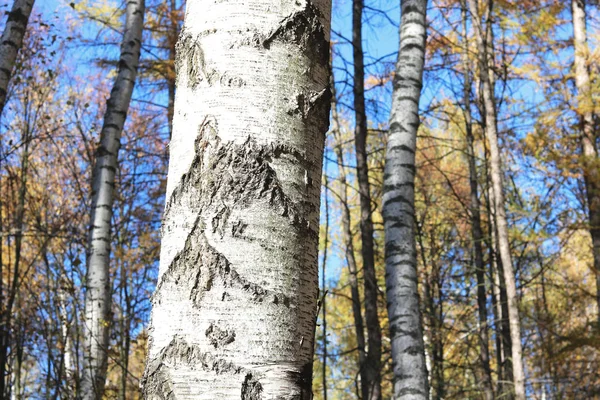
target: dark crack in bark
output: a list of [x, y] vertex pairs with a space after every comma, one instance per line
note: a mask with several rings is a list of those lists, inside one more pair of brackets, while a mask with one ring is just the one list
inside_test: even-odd
[[263, 390], [261, 383], [251, 374], [253, 373], [248, 373], [245, 378], [244, 382], [242, 383], [241, 394], [241, 400], [262, 400], [262, 396]]
[[205, 334], [211, 344], [215, 349], [229, 344], [235, 341], [235, 337], [236, 335], [234, 331], [229, 329], [221, 329], [216, 325], [211, 323], [205, 332]]
[[175, 398], [173, 391], [172, 379], [168, 370], [178, 366], [183, 366], [192, 370], [201, 370], [219, 375], [225, 374], [236, 375], [241, 374], [252, 375], [251, 371], [227, 361], [207, 352], [203, 352], [199, 346], [189, 343], [183, 338], [179, 336], [175, 336], [171, 342], [164, 348], [158, 356], [149, 362], [142, 380], [141, 386], [146, 398], [153, 399], [157, 398], [168, 400], [174, 400]]
[[318, 65], [328, 65], [329, 49], [322, 23], [322, 16], [319, 10], [308, 1], [305, 8], [290, 15], [280, 22], [279, 26], [268, 35], [262, 42], [263, 47], [269, 49], [272, 43], [278, 41], [295, 44], [305, 51], [307, 57]]
[[206, 64], [203, 50], [198, 39], [201, 35], [195, 37], [183, 30], [176, 46], [176, 57], [175, 64], [176, 72], [178, 76], [185, 73], [188, 79], [188, 84], [190, 88], [194, 89], [205, 79], [210, 86], [219, 79], [218, 74], [215, 69], [208, 68]]

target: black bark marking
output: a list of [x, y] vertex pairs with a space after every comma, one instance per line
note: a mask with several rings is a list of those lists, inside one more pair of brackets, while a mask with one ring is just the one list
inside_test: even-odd
[[263, 389], [261, 383], [254, 377], [253, 377], [252, 373], [248, 373], [245, 378], [244, 382], [242, 383], [241, 394], [241, 400], [261, 400], [262, 398]]
[[231, 214], [231, 210], [228, 206], [223, 206], [215, 215], [212, 220], [212, 229], [213, 233], [219, 233], [220, 237], [223, 238], [225, 234], [225, 228], [229, 218]]
[[269, 49], [272, 43], [276, 41], [295, 44], [305, 51], [306, 56], [317, 65], [328, 65], [329, 51], [328, 41], [326, 39], [323, 26], [321, 22], [322, 18], [320, 11], [309, 2], [304, 9], [293, 13], [280, 22], [279, 26], [268, 35], [262, 42], [264, 48]]
[[216, 70], [208, 68], [205, 61], [204, 52], [198, 40], [201, 35], [196, 38], [183, 30], [176, 46], [176, 56], [175, 67], [178, 77], [182, 72], [187, 76], [189, 87], [195, 89], [205, 79], [210, 86], [219, 79]]
[[[259, 303], [275, 298], [282, 299], [284, 306], [289, 307], [289, 299], [284, 294], [267, 289], [241, 276], [232, 266], [228, 260], [208, 243], [200, 222], [200, 218], [197, 218], [194, 227], [188, 236], [183, 250], [176, 255], [168, 269], [162, 276], [159, 282], [155, 293], [159, 294], [164, 290], [174, 290], [188, 294], [190, 300], [194, 306], [200, 307], [205, 294], [210, 291], [217, 280], [223, 287], [241, 289], [244, 294], [251, 301]], [[276, 305], [280, 302], [270, 301]]]
[[243, 233], [247, 226], [247, 224], [240, 220], [232, 224], [232, 229], [231, 236], [234, 237], [242, 237]]
[[24, 14], [21, 8], [17, 8], [17, 9], [8, 13], [8, 15], [7, 24], [11, 22], [15, 22], [17, 24], [25, 26], [27, 25], [29, 14]]
[[175, 336], [172, 340], [161, 352], [157, 357], [149, 361], [149, 362], [141, 382], [142, 390], [146, 398], [156, 398], [157, 394], [162, 399], [175, 399], [173, 391], [171, 377], [169, 373], [169, 369], [181, 366], [194, 370], [201, 370], [219, 375], [227, 374], [234, 375], [245, 373], [250, 374], [251, 372], [244, 368], [227, 361], [208, 352], [203, 352], [198, 345], [188, 343], [185, 339], [179, 336]]
[[222, 329], [215, 325], [211, 323], [205, 332], [205, 334], [211, 344], [215, 349], [226, 345], [231, 343], [235, 341], [235, 332], [227, 329]]

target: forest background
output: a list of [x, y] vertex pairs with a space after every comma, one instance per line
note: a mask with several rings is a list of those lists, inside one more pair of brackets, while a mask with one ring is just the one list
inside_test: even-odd
[[[36, 3], [9, 90], [8, 101], [0, 122], [0, 262], [2, 266], [1, 319], [12, 318], [10, 333], [2, 331], [1, 344], [9, 348], [5, 398], [67, 398], [79, 382], [82, 359], [82, 315], [91, 168], [106, 101], [115, 72], [122, 34], [124, 2], [116, 0], [80, 1], [41, 0]], [[512, 251], [517, 278], [527, 390], [529, 398], [592, 398], [600, 395], [600, 345], [596, 291], [584, 187], [579, 163], [577, 97], [574, 81], [571, 14], [568, 2], [552, 0], [510, 2], [497, 0], [492, 13], [495, 89]], [[459, 399], [483, 397], [477, 285], [469, 211], [469, 180], [463, 95], [464, 47], [475, 48], [471, 23], [463, 36], [461, 1], [430, 0], [428, 14], [428, 38], [417, 157], [416, 201], [419, 286], [432, 398]], [[112, 310], [107, 398], [137, 399], [145, 357], [146, 333], [157, 270], [175, 81], [173, 62], [185, 5], [179, 0], [147, 0], [140, 72], [122, 138], [114, 208], [111, 268]], [[352, 1], [336, 0], [333, 7], [332, 46], [335, 100], [325, 156], [321, 217], [321, 260], [322, 304], [318, 323], [314, 381], [315, 398], [359, 398], [359, 355], [351, 289], [356, 286], [364, 300], [361, 259], [360, 214], [353, 135], [355, 117], [353, 103]], [[368, 163], [372, 197], [379, 318], [383, 338], [382, 377], [384, 398], [389, 398], [391, 389], [391, 362], [385, 294], [381, 207], [384, 155], [394, 66], [397, 56], [399, 9], [397, 1], [365, 1], [362, 19], [368, 128]], [[484, 138], [475, 50], [468, 52], [473, 82], [471, 89], [476, 164], [482, 209], [486, 264], [494, 264], [489, 200], [488, 151]], [[507, 378], [504, 348], [508, 339], [499, 315], [502, 281], [491, 267], [485, 277], [492, 374], [499, 385]], [[591, 74], [597, 74], [599, 25], [597, 5], [587, 7]], [[356, 263], [358, 285], [353, 285], [348, 263]], [[598, 99], [600, 81], [593, 75], [594, 99]], [[9, 10], [11, 3], [4, 1], [0, 10]], [[347, 209], [348, 231], [343, 215]]]

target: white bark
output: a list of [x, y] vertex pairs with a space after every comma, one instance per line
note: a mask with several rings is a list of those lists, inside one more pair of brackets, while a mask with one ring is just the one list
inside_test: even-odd
[[8, 19], [4, 31], [0, 40], [0, 116], [1, 116], [6, 102], [9, 82], [13, 71], [18, 52], [22, 46], [29, 18], [34, 4], [34, 0], [15, 0], [12, 8], [8, 15]]
[[394, 380], [394, 399], [426, 400], [429, 396], [429, 388], [417, 285], [417, 263], [416, 258], [414, 192], [416, 138], [419, 122], [419, 102], [422, 85], [426, 37], [426, 0], [401, 0], [400, 48], [394, 80], [392, 107], [390, 119], [390, 130], [386, 155], [383, 196], [383, 214], [385, 233], [386, 281]]
[[92, 199], [88, 246], [84, 325], [84, 361], [81, 388], [81, 397], [85, 399], [102, 399], [106, 375], [109, 338], [111, 291], [110, 292], [109, 269], [112, 209], [114, 198], [115, 175], [118, 167], [118, 153], [120, 146], [120, 137], [125, 121], [135, 82], [140, 55], [144, 12], [144, 0], [128, 0], [126, 4], [126, 19], [117, 76], [108, 101], [92, 176]]
[[[513, 373], [513, 381], [515, 388], [515, 396], [517, 400], [525, 400], [525, 376], [522, 355], [522, 349], [516, 280], [510, 249], [508, 226], [506, 215], [503, 187], [503, 172], [498, 140], [496, 107], [494, 95], [494, 87], [492, 81], [493, 71], [490, 67], [488, 59], [493, 59], [493, 47], [489, 50], [484, 38], [486, 36], [479, 16], [477, 0], [469, 0], [469, 4], [477, 42], [482, 88], [482, 92], [485, 114], [485, 131], [490, 150], [490, 170], [493, 192], [493, 202], [496, 220], [498, 248], [504, 274], [508, 306], [508, 315], [510, 327]], [[491, 10], [491, 4], [487, 9], [488, 21]]]
[[292, 399], [307, 400], [311, 398], [312, 362], [318, 291], [318, 228], [322, 155], [329, 114], [328, 68], [330, 0], [307, 1], [238, 0], [230, 1], [188, 0], [183, 31], [178, 42], [176, 96], [158, 284], [153, 300], [149, 354], [143, 385], [146, 399]]
[[573, 38], [575, 54], [574, 56], [575, 80], [578, 93], [578, 111], [581, 122], [581, 130], [582, 166], [587, 197], [589, 229], [592, 239], [593, 269], [596, 273], [596, 281], [597, 287], [596, 298], [598, 317], [598, 324], [600, 330], [600, 162], [597, 144], [597, 133], [594, 120], [594, 102], [592, 95], [590, 73], [588, 63], [589, 52], [587, 39], [585, 0], [571, 0], [574, 38]]
[[62, 343], [64, 347], [64, 367], [66, 383], [66, 399], [75, 398], [75, 368], [73, 355], [70, 324], [67, 307], [67, 300], [66, 289], [62, 286], [69, 284], [67, 280], [64, 280], [58, 290], [58, 302], [61, 327]]

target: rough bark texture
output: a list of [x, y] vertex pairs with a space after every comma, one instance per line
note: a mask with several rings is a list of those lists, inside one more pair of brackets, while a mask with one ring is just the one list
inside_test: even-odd
[[[515, 395], [517, 400], [525, 400], [525, 377], [522, 356], [522, 350], [516, 281], [511, 255], [503, 189], [503, 181], [501, 161], [498, 139], [496, 109], [493, 87], [490, 81], [490, 76], [493, 72], [488, 63], [488, 57], [492, 57], [492, 54], [488, 54], [488, 47], [485, 41], [485, 32], [480, 19], [476, 0], [469, 0], [469, 4], [477, 42], [485, 115], [485, 132], [488, 140], [490, 152], [490, 171], [492, 183], [499, 255], [504, 271], [504, 277], [506, 289], [512, 353], [513, 381], [515, 388]], [[489, 24], [489, 16], [492, 10], [489, 5], [486, 19]]]
[[393, 85], [393, 96], [384, 175], [383, 204], [383, 216], [385, 231], [385, 252], [387, 299], [390, 329], [394, 379], [394, 399], [426, 400], [429, 396], [428, 377], [426, 364], [417, 285], [417, 263], [416, 259], [414, 191], [416, 138], [419, 122], [419, 102], [422, 84], [426, 36], [426, 0], [402, 0], [401, 5], [400, 48]]
[[[336, 144], [334, 150], [336, 154], [338, 165], [338, 179], [340, 183], [340, 190], [338, 194], [341, 206], [342, 238], [344, 245], [345, 257], [348, 268], [354, 326], [357, 344], [359, 373], [361, 381], [369, 381], [366, 375], [366, 370], [362, 367], [365, 363], [366, 358], [366, 354], [365, 350], [366, 344], [364, 332], [364, 323], [362, 315], [361, 299], [359, 286], [358, 273], [354, 250], [353, 239], [351, 216], [348, 200], [348, 190], [346, 166], [344, 157], [343, 140], [340, 133], [339, 128], [340, 127], [336, 104], [332, 104], [332, 119], [334, 124], [333, 133]], [[335, 88], [332, 80], [331, 84], [332, 90], [332, 96], [335, 102]]]
[[21, 49], [29, 18], [34, 4], [34, 0], [15, 0], [12, 8], [8, 15], [8, 19], [4, 31], [0, 40], [0, 115], [1, 117], [6, 102], [9, 82], [13, 71], [18, 52]]
[[92, 199], [88, 246], [84, 325], [84, 361], [81, 386], [81, 397], [85, 399], [101, 399], [104, 389], [107, 365], [107, 351], [109, 335], [111, 294], [110, 290], [109, 273], [112, 210], [114, 197], [115, 176], [118, 166], [117, 158], [120, 145], [120, 138], [127, 114], [136, 78], [140, 55], [144, 10], [144, 0], [128, 0], [126, 7], [126, 19], [117, 76], [108, 100], [92, 175]]
[[578, 95], [578, 111], [581, 127], [582, 166], [587, 197], [589, 230], [592, 238], [593, 267], [596, 277], [597, 291], [596, 296], [598, 312], [598, 326], [600, 330], [600, 161], [598, 156], [597, 135], [594, 124], [594, 104], [591, 93], [590, 75], [588, 57], [589, 53], [587, 41], [586, 19], [585, 0], [571, 0], [573, 24], [575, 58], [574, 56], [575, 79]]
[[463, 57], [464, 83], [464, 108], [466, 143], [466, 152], [468, 160], [470, 192], [470, 213], [474, 260], [477, 284], [477, 295], [479, 326], [480, 361], [483, 372], [482, 385], [485, 399], [490, 400], [494, 398], [490, 362], [488, 328], [487, 301], [487, 294], [485, 280], [485, 271], [483, 257], [483, 235], [481, 224], [480, 204], [478, 190], [478, 184], [475, 153], [474, 148], [474, 137], [472, 129], [471, 100], [470, 101], [471, 91], [470, 66], [468, 54], [467, 11], [466, 0], [461, 0], [462, 12], [462, 22], [464, 46]]
[[328, 127], [330, 100], [328, 78], [330, 1], [277, 1], [267, 0], [216, 2], [209, 0], [188, 1], [183, 31], [178, 42], [175, 112], [166, 197], [158, 284], [154, 295], [148, 360], [142, 385], [146, 399], [284, 399], [311, 400], [311, 382], [318, 290], [318, 246], [320, 187], [324, 137]]
[[363, 0], [353, 0], [353, 20], [352, 35], [354, 70], [353, 92], [354, 98], [355, 124], [355, 145], [357, 176], [360, 198], [360, 212], [361, 250], [364, 280], [365, 314], [367, 333], [367, 347], [365, 364], [360, 366], [364, 372], [361, 377], [362, 400], [381, 400], [381, 330], [379, 322], [377, 302], [378, 298], [378, 285], [375, 271], [372, 208], [369, 179], [369, 170], [367, 156], [367, 119], [365, 107], [364, 86], [364, 66], [362, 42], [362, 22]]

